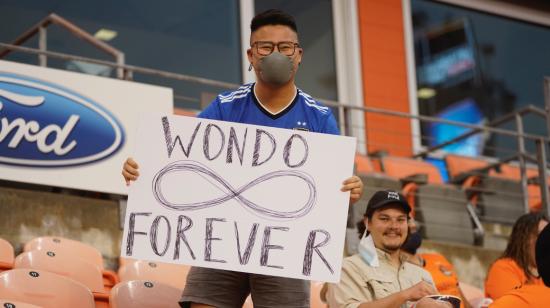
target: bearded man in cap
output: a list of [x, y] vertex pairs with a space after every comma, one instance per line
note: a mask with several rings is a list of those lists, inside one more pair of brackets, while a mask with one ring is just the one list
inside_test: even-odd
[[363, 308], [370, 307], [409, 307], [418, 301], [417, 305], [424, 307], [451, 307], [448, 303], [438, 302], [424, 296], [437, 294], [430, 274], [420, 267], [406, 261], [406, 257], [400, 250], [408, 236], [408, 221], [411, 208], [406, 200], [400, 193], [390, 190], [376, 192], [368, 203], [362, 226], [363, 231], [358, 253], [343, 260], [341, 280], [338, 284], [329, 284], [326, 297], [329, 307]]

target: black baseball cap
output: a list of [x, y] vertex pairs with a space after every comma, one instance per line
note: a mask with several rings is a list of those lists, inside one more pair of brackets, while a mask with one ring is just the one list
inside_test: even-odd
[[374, 211], [383, 207], [387, 205], [392, 204], [400, 205], [403, 209], [407, 215], [411, 212], [411, 208], [406, 199], [403, 195], [396, 191], [392, 190], [384, 190], [375, 192], [369, 201], [366, 209], [365, 216], [370, 216]]
[[550, 224], [548, 224], [541, 232], [538, 237], [536, 242], [535, 251], [535, 257], [537, 265], [538, 272], [544, 283], [548, 287], [550, 287]]

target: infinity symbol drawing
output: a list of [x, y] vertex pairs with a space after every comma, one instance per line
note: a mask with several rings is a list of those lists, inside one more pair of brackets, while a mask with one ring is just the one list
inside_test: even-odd
[[[152, 184], [152, 190], [156, 200], [164, 206], [172, 210], [187, 211], [204, 209], [210, 207], [216, 206], [232, 199], [236, 200], [245, 207], [260, 215], [280, 219], [295, 219], [303, 216], [310, 212], [316, 201], [316, 188], [313, 178], [309, 175], [300, 171], [290, 170], [285, 170], [270, 172], [236, 189], [219, 175], [207, 167], [196, 161], [185, 160], [171, 163], [166, 166], [157, 173], [153, 179]], [[307, 202], [299, 209], [295, 211], [278, 211], [263, 207], [253, 202], [242, 196], [244, 192], [252, 187], [261, 183], [277, 177], [295, 177], [303, 180], [307, 185], [309, 189], [309, 196]], [[168, 201], [164, 196], [161, 189], [163, 178], [167, 173], [185, 171], [196, 173], [204, 177], [205, 176], [218, 182], [224, 189], [226, 194], [218, 198], [205, 201], [190, 203], [176, 203]], [[218, 188], [222, 189], [213, 183]]]

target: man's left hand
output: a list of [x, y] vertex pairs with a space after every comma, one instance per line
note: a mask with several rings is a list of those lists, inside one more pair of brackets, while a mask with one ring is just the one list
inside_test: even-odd
[[340, 191], [345, 192], [350, 191], [350, 205], [355, 203], [356, 202], [361, 198], [363, 191], [363, 183], [361, 179], [357, 176], [355, 175], [343, 181], [343, 185]]

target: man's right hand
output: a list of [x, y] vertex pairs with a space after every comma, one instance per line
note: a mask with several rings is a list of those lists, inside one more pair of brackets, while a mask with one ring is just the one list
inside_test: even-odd
[[430, 295], [434, 295], [438, 294], [438, 293], [434, 287], [430, 284], [424, 281], [422, 281], [405, 290], [407, 293], [407, 300], [410, 301], [417, 301], [424, 297], [425, 296]]
[[132, 159], [134, 158], [128, 157], [123, 166], [122, 173], [123, 176], [125, 180], [127, 186], [129, 186], [131, 181], [134, 181], [138, 179], [139, 173], [138, 171], [139, 167], [137, 163]]

